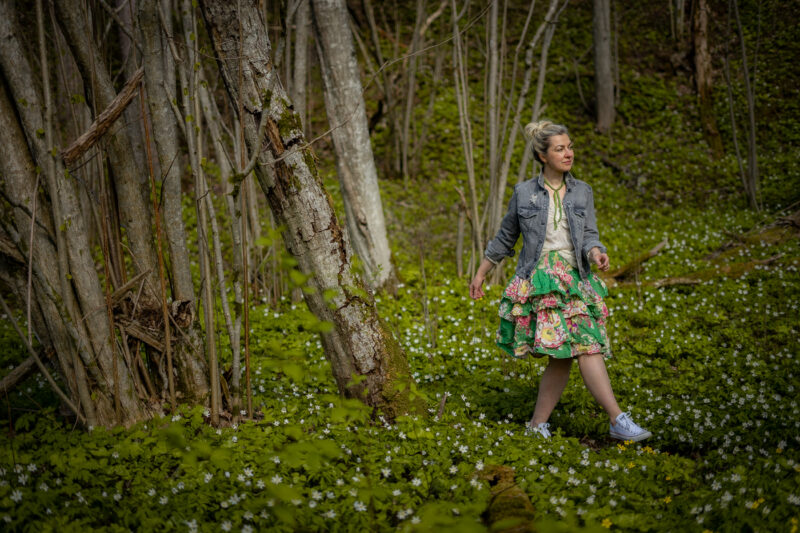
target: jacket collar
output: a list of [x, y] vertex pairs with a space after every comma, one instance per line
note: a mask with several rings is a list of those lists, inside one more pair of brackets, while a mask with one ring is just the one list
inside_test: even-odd
[[[565, 178], [564, 178], [566, 182], [567, 190], [568, 191], [572, 189], [574, 185], [575, 179], [569, 171], [565, 173]], [[545, 189], [545, 184], [543, 174], [541, 171], [538, 176], [537, 180], [536, 180], [540, 188]]]

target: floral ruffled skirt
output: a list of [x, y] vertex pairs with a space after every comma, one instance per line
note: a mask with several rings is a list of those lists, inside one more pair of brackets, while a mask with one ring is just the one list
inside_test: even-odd
[[506, 287], [499, 308], [500, 323], [496, 341], [498, 346], [513, 357], [524, 358], [530, 355], [537, 357], [547, 355], [557, 358], [576, 357], [580, 355], [602, 353], [606, 359], [612, 356], [605, 325], [609, 312], [602, 298], [608, 295], [607, 287], [601, 279], [591, 272], [586, 280], [581, 279], [578, 270], [565, 261], [557, 251], [550, 251], [541, 257], [529, 280], [515, 276]]

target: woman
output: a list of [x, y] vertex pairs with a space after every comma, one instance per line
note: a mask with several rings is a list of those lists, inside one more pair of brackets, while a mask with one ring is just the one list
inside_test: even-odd
[[526, 125], [525, 132], [532, 141], [534, 157], [544, 166], [539, 176], [516, 186], [498, 233], [487, 245], [484, 258], [470, 286], [470, 296], [476, 300], [484, 295], [482, 285], [490, 269], [506, 256], [514, 256], [513, 246], [522, 233], [523, 245], [514, 277], [504, 291], [499, 310], [501, 320], [497, 336], [497, 345], [512, 357], [549, 356], [549, 362], [543, 374], [533, 415], [525, 431], [550, 438], [548, 420], [567, 383], [573, 359], [577, 359], [580, 371], [587, 388], [610, 417], [610, 436], [622, 440], [640, 441], [652, 435], [634, 423], [629, 414], [621, 411], [614, 396], [604, 361], [612, 355], [605, 325], [608, 313], [603, 297], [607, 296], [606, 286], [591, 270], [591, 262], [604, 271], [609, 269], [609, 260], [605, 247], [599, 240], [591, 187], [570, 174], [573, 161], [573, 149], [566, 127], [546, 121]]

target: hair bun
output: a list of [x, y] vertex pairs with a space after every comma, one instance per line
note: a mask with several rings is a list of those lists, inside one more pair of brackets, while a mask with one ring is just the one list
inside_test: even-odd
[[539, 133], [552, 124], [552, 122], [547, 120], [540, 120], [542, 121], [528, 123], [524, 129], [526, 135], [528, 139], [533, 139]]

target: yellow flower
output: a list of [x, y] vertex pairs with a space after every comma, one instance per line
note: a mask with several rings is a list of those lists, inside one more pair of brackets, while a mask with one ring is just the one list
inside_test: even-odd
[[759, 505], [765, 501], [766, 500], [762, 497], [752, 503], [751, 508], [753, 509], [757, 509]]
[[783, 451], [783, 449], [779, 447], [776, 449], [776, 453], [781, 454]]
[[798, 530], [798, 518], [794, 517], [790, 519], [790, 523], [792, 524], [792, 528], [790, 529], [790, 533], [796, 533]]
[[646, 446], [642, 448], [642, 451], [649, 454], [653, 454], [655, 453], [653, 449], [651, 447], [647, 446]]
[[663, 501], [668, 504], [672, 501], [672, 498], [669, 496], [665, 496], [667, 497], [663, 498]]
[[555, 330], [551, 328], [547, 328], [542, 330], [541, 335], [542, 339], [546, 341], [553, 341], [555, 338]]
[[670, 481], [671, 480], [671, 476], [667, 475], [665, 479], [668, 481]]
[[627, 468], [634, 468], [635, 464], [634, 462], [629, 462], [627, 466], [629, 467]]
[[602, 523], [601, 525], [606, 528], [610, 528], [612, 524], [612, 522], [610, 519], [606, 518], [602, 521]]

